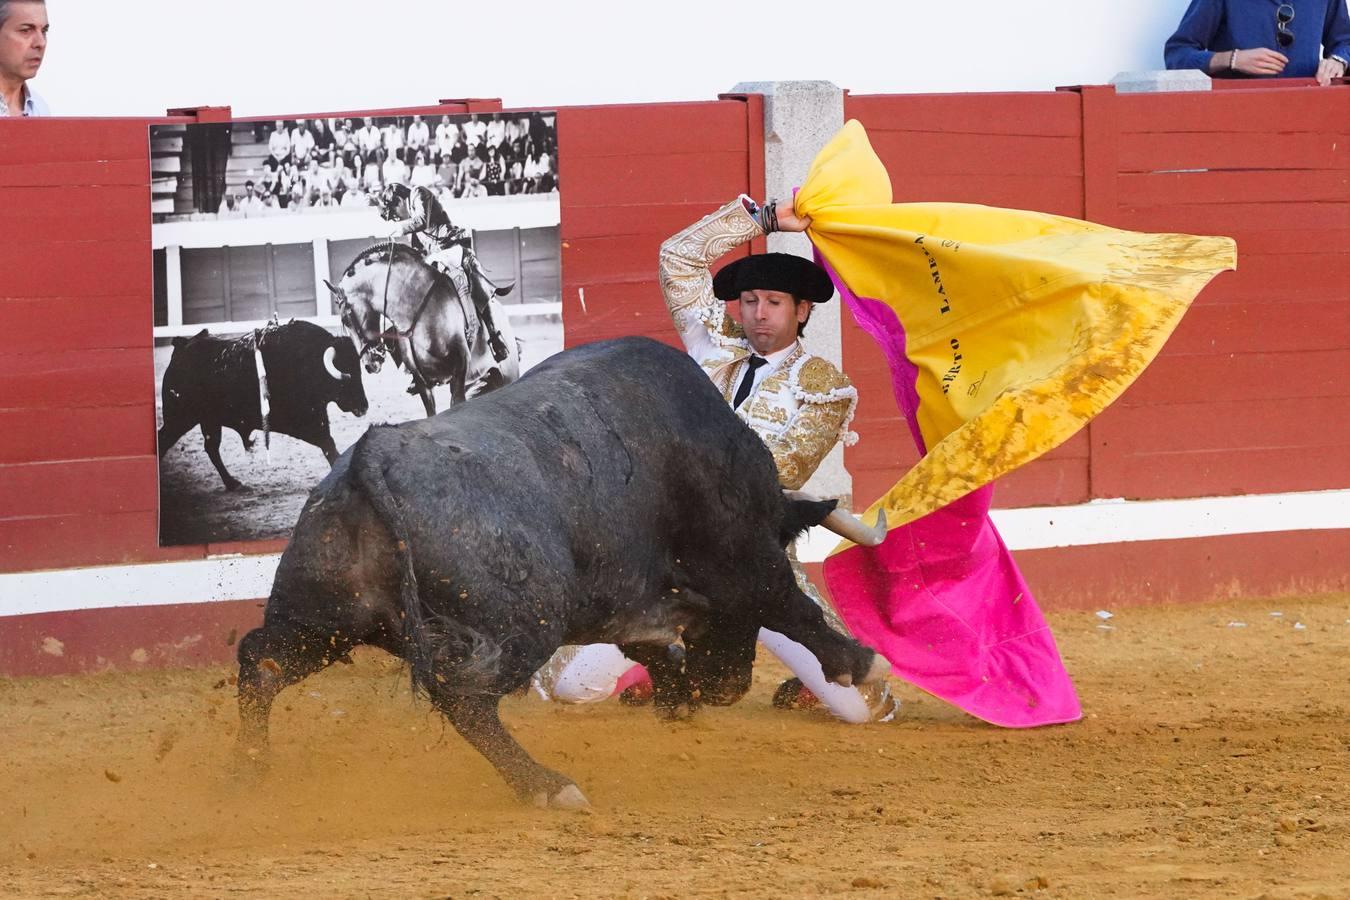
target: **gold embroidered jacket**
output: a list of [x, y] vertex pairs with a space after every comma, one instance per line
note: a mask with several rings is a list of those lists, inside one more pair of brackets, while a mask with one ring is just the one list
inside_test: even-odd
[[[718, 257], [764, 233], [746, 209], [748, 198], [743, 196], [666, 240], [660, 250], [659, 276], [667, 307], [689, 354], [702, 365], [729, 403], [745, 369], [745, 359], [753, 352], [739, 324], [726, 313], [725, 304], [713, 295], [711, 265]], [[783, 486], [795, 490], [805, 483], [837, 440], [851, 446], [858, 438], [848, 427], [855, 411], [857, 394], [849, 379], [826, 359], [809, 354], [799, 342], [778, 368], [767, 376], [736, 412], [762, 438], [774, 456]]]

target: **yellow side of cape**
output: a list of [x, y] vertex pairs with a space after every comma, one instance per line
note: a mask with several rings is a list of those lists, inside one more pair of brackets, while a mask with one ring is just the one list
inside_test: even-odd
[[1231, 238], [1127, 232], [1060, 216], [966, 204], [920, 203], [893, 205], [889, 177], [858, 122], [850, 121], [819, 154], [795, 200], [796, 210], [813, 218], [808, 235], [854, 295], [879, 300], [895, 311], [906, 334], [906, 355], [917, 368], [918, 423], [929, 452], [871, 508], [885, 508], [892, 526], [914, 520], [982, 486], [1064, 442], [1124, 391], [1156, 356], [1197, 294], [1218, 273], [1236, 267], [1236, 247]]

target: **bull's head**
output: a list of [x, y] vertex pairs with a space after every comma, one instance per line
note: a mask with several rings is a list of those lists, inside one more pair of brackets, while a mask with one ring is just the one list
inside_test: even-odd
[[368, 410], [368, 400], [364, 390], [360, 369], [360, 364], [355, 349], [349, 341], [336, 337], [324, 351], [322, 359], [325, 372], [336, 384], [334, 400], [342, 410], [360, 417], [365, 415]]
[[885, 511], [880, 509], [875, 526], [869, 526], [860, 519], [842, 510], [837, 509], [837, 500], [823, 501], [805, 492], [785, 489], [784, 494], [789, 502], [783, 529], [784, 542], [791, 540], [811, 526], [820, 525], [840, 536], [857, 544], [870, 547], [879, 545], [885, 538], [887, 531]]
[[[703, 627], [684, 634], [685, 652], [682, 677], [669, 678], [670, 683], [661, 685], [658, 670], [651, 673], [659, 695], [664, 691], [670, 698], [666, 705], [676, 707], [682, 704], [730, 705], [740, 699], [750, 688], [759, 623], [749, 618], [737, 617], [722, 607], [713, 607]], [[821, 525], [839, 535], [864, 546], [877, 546], [886, 537], [886, 524], [884, 511], [873, 527], [857, 518], [839, 509], [835, 500], [821, 500], [803, 492], [784, 490], [786, 503], [779, 533], [781, 543], [785, 546], [810, 527]], [[682, 696], [681, 691], [689, 691], [689, 697]]]

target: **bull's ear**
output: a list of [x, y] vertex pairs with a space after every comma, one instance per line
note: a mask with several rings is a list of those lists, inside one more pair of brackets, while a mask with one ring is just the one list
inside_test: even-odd
[[838, 499], [823, 500], [787, 498], [785, 515], [781, 530], [781, 534], [784, 544], [794, 539], [812, 527], [820, 524], [838, 505]]

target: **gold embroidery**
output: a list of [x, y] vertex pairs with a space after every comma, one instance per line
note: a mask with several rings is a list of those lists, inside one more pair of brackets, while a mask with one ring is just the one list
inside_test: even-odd
[[740, 339], [745, 337], [745, 333], [741, 324], [724, 312], [720, 329], [720, 333], [727, 337], [731, 338]]
[[781, 434], [773, 436], [760, 433], [774, 456], [782, 484], [790, 489], [798, 489], [803, 485], [838, 440], [841, 428], [851, 411], [854, 401], [851, 397], [829, 402], [801, 404]]
[[812, 357], [803, 364], [798, 379], [799, 387], [807, 394], [827, 395], [832, 391], [850, 387], [852, 382], [829, 361], [819, 357]]
[[733, 380], [731, 376], [736, 367], [718, 359], [711, 359], [703, 362], [702, 366], [714, 384], [722, 394], [725, 401], [730, 403], [732, 396], [732, 388]]
[[691, 306], [702, 308], [721, 304], [712, 293], [711, 263], [731, 250], [759, 235], [763, 232], [737, 199], [665, 241], [660, 249], [659, 281], [671, 314]]

